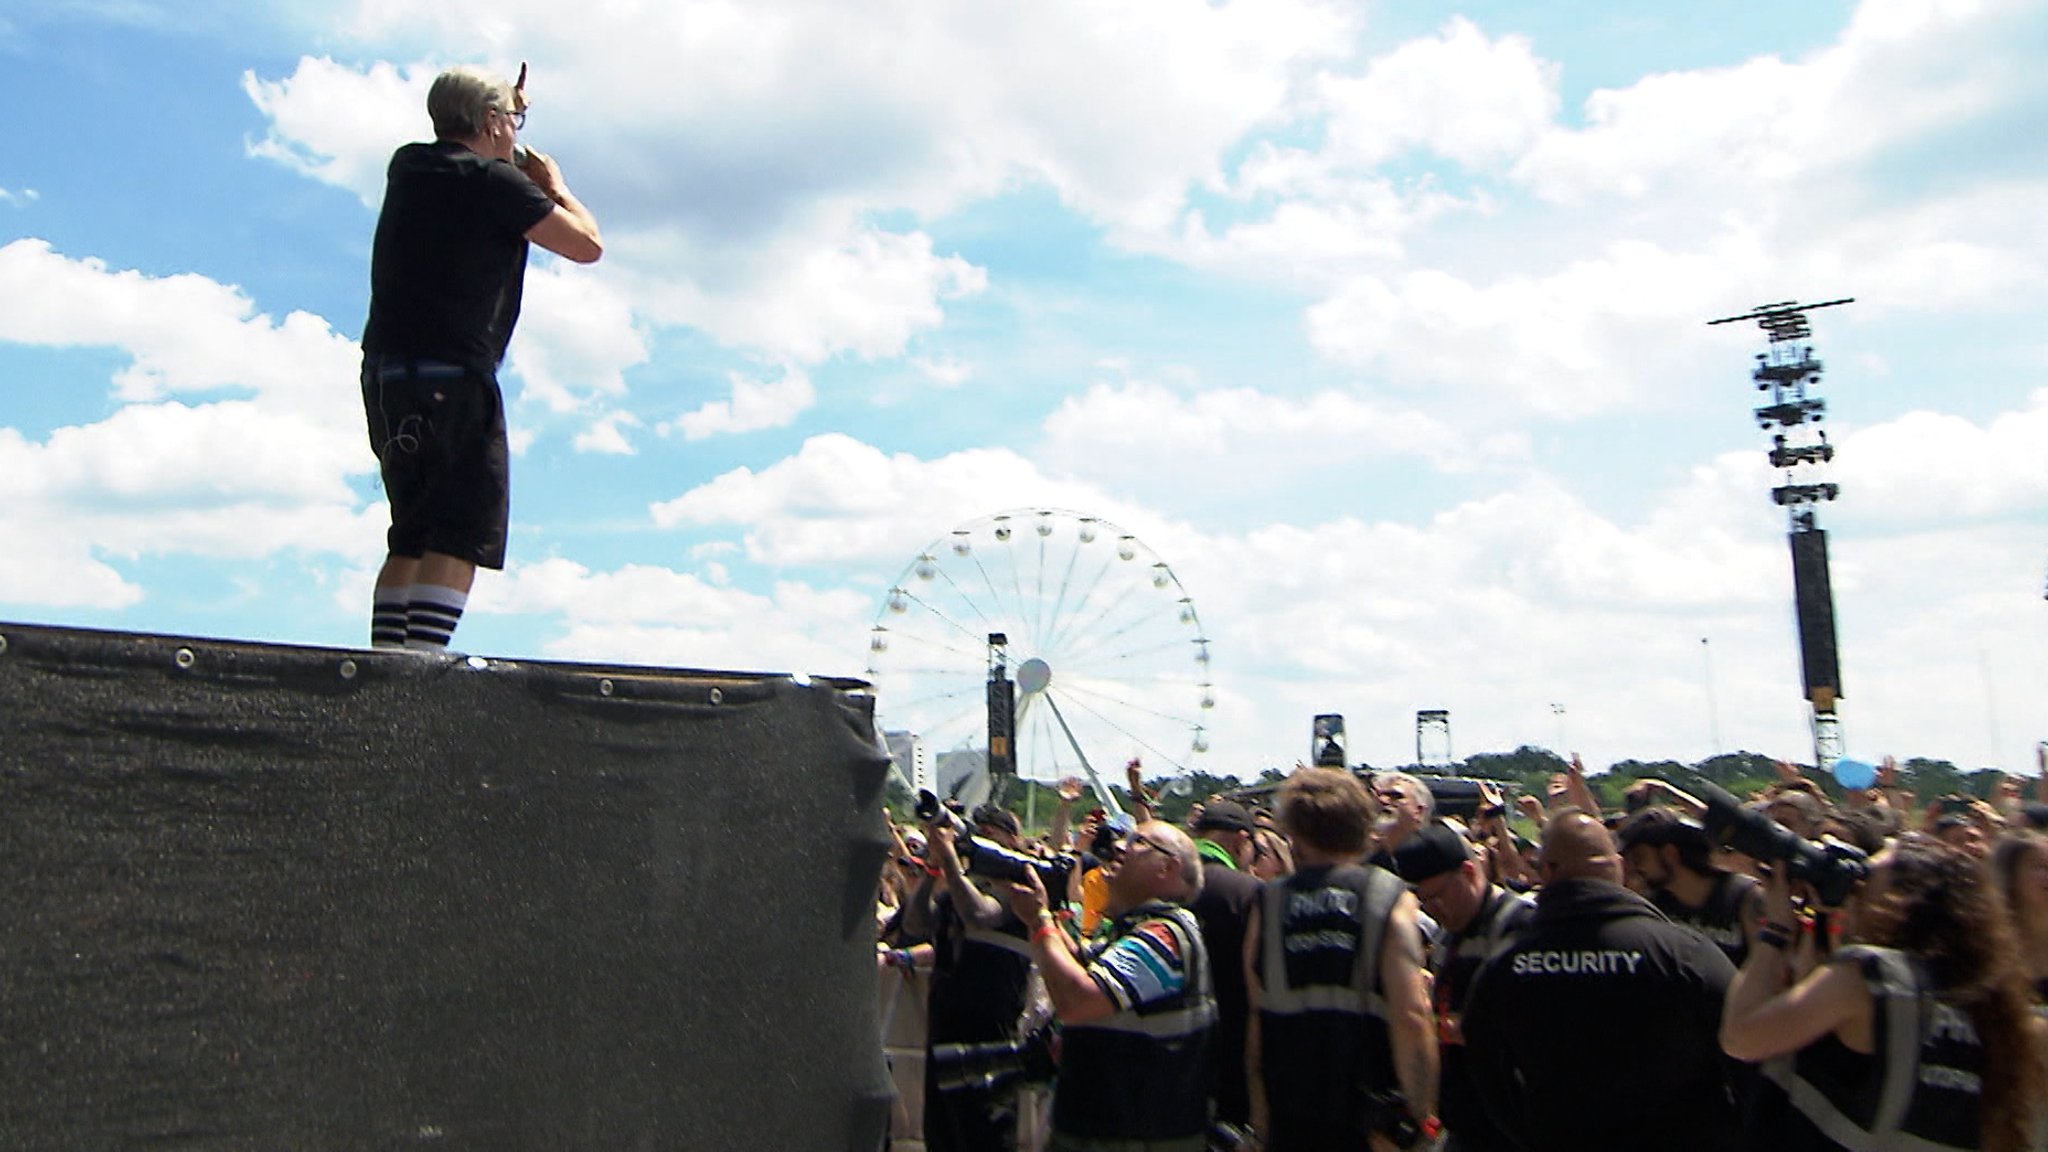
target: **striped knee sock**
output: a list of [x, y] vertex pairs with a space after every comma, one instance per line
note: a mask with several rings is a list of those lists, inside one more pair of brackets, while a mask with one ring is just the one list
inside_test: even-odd
[[467, 600], [466, 592], [436, 585], [414, 584], [411, 589], [407, 618], [405, 647], [420, 650], [445, 649], [460, 620]]
[[406, 586], [380, 586], [374, 587], [371, 626], [371, 646], [377, 649], [404, 648], [407, 635], [410, 588]]

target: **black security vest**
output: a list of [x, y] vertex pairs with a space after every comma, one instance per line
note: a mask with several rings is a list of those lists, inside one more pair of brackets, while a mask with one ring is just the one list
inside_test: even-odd
[[1766, 1062], [1763, 1075], [1784, 1089], [1791, 1107], [1835, 1146], [1860, 1152], [1942, 1152], [1980, 1147], [1982, 1046], [1968, 1012], [1945, 1003], [1930, 988], [1920, 964], [1905, 952], [1855, 945], [1837, 952], [1834, 959], [1857, 964], [1873, 999], [1875, 1052], [1861, 1061], [1816, 1058], [1811, 1049]]
[[1343, 865], [1325, 869], [1307, 869], [1268, 884], [1261, 895], [1261, 941], [1257, 963], [1261, 987], [1261, 1070], [1269, 1104], [1275, 1115], [1326, 1116], [1332, 1125], [1357, 1130], [1364, 1094], [1398, 1090], [1379, 970], [1379, 956], [1393, 909], [1406, 888], [1399, 879], [1381, 868]]

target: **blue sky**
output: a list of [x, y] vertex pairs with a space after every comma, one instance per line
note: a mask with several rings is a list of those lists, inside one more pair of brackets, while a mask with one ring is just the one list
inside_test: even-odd
[[[1176, 756], [1189, 722], [1203, 726], [1209, 770], [1248, 773], [1299, 757], [1313, 712], [1345, 712], [1356, 756], [1405, 760], [1418, 708], [1449, 708], [1458, 752], [1568, 743], [1596, 765], [1626, 756], [1696, 759], [1720, 748], [1808, 756], [1782, 531], [1746, 376], [1759, 336], [1703, 321], [1780, 299], [1858, 298], [1814, 317], [1844, 498], [1822, 514], [1832, 533], [1850, 751], [2026, 768], [2048, 728], [2048, 404], [2040, 314], [2048, 289], [2047, 171], [2031, 130], [2048, 112], [2048, 12], [2019, 0], [1657, 6], [1048, 0], [1041, 4], [686, 3], [647, 9], [530, 4], [24, 2], [0, 12], [0, 406], [0, 619], [348, 646], [362, 642], [384, 514], [352, 387], [381, 169], [393, 146], [425, 134], [424, 85], [445, 65], [534, 66], [529, 142], [551, 153], [605, 227], [607, 258], [589, 270], [537, 259], [506, 380], [517, 444], [511, 569], [482, 579], [457, 645], [488, 655], [860, 674], [890, 589], [927, 545], [1009, 509], [1066, 509], [1132, 533], [1197, 606], [1212, 663], [1092, 686], [1128, 716], [1089, 737], [1097, 760]], [[882, 660], [884, 718], [913, 690]]]

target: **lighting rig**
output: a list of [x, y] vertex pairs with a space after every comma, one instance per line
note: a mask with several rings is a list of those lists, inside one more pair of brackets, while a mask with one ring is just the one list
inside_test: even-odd
[[1828, 772], [1843, 753], [1843, 737], [1837, 706], [1842, 694], [1825, 529], [1820, 528], [1818, 506], [1838, 498], [1839, 486], [1825, 477], [1835, 450], [1823, 427], [1827, 403], [1817, 394], [1824, 366], [1814, 355], [1807, 312], [1854, 302], [1851, 297], [1812, 304], [1789, 302], [1761, 306], [1748, 313], [1710, 321], [1711, 325], [1753, 320], [1768, 338], [1766, 350], [1758, 354], [1752, 376], [1756, 389], [1767, 394], [1769, 401], [1753, 411], [1760, 427], [1771, 436], [1770, 464], [1781, 472], [1781, 483], [1770, 491], [1774, 503], [1786, 509], [1793, 566], [1795, 610], [1800, 643], [1805, 694], [1811, 706], [1811, 723], [1817, 768]]

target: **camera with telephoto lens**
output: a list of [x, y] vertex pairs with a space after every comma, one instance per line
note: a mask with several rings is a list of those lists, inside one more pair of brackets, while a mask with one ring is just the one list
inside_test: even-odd
[[1057, 1069], [1054, 1025], [1046, 1024], [1016, 1039], [973, 1043], [933, 1044], [930, 1053], [935, 1085], [941, 1093], [970, 1088], [988, 1091], [1052, 1081]]
[[991, 841], [974, 836], [973, 831], [958, 814], [945, 807], [931, 790], [920, 790], [914, 808], [916, 815], [927, 823], [944, 824], [955, 833], [955, 851], [968, 873], [987, 879], [1022, 884], [1028, 871], [1036, 871], [1043, 888], [1057, 899], [1063, 899], [1068, 879], [1078, 862], [1074, 856], [1062, 854], [1047, 860], [1013, 850]]
[[1813, 843], [1759, 812], [1747, 808], [1731, 794], [1704, 780], [1700, 785], [1707, 809], [1701, 821], [1711, 839], [1760, 861], [1785, 865], [1790, 879], [1810, 883], [1823, 906], [1840, 907], [1868, 872], [1867, 855], [1855, 847], [1829, 837]]

